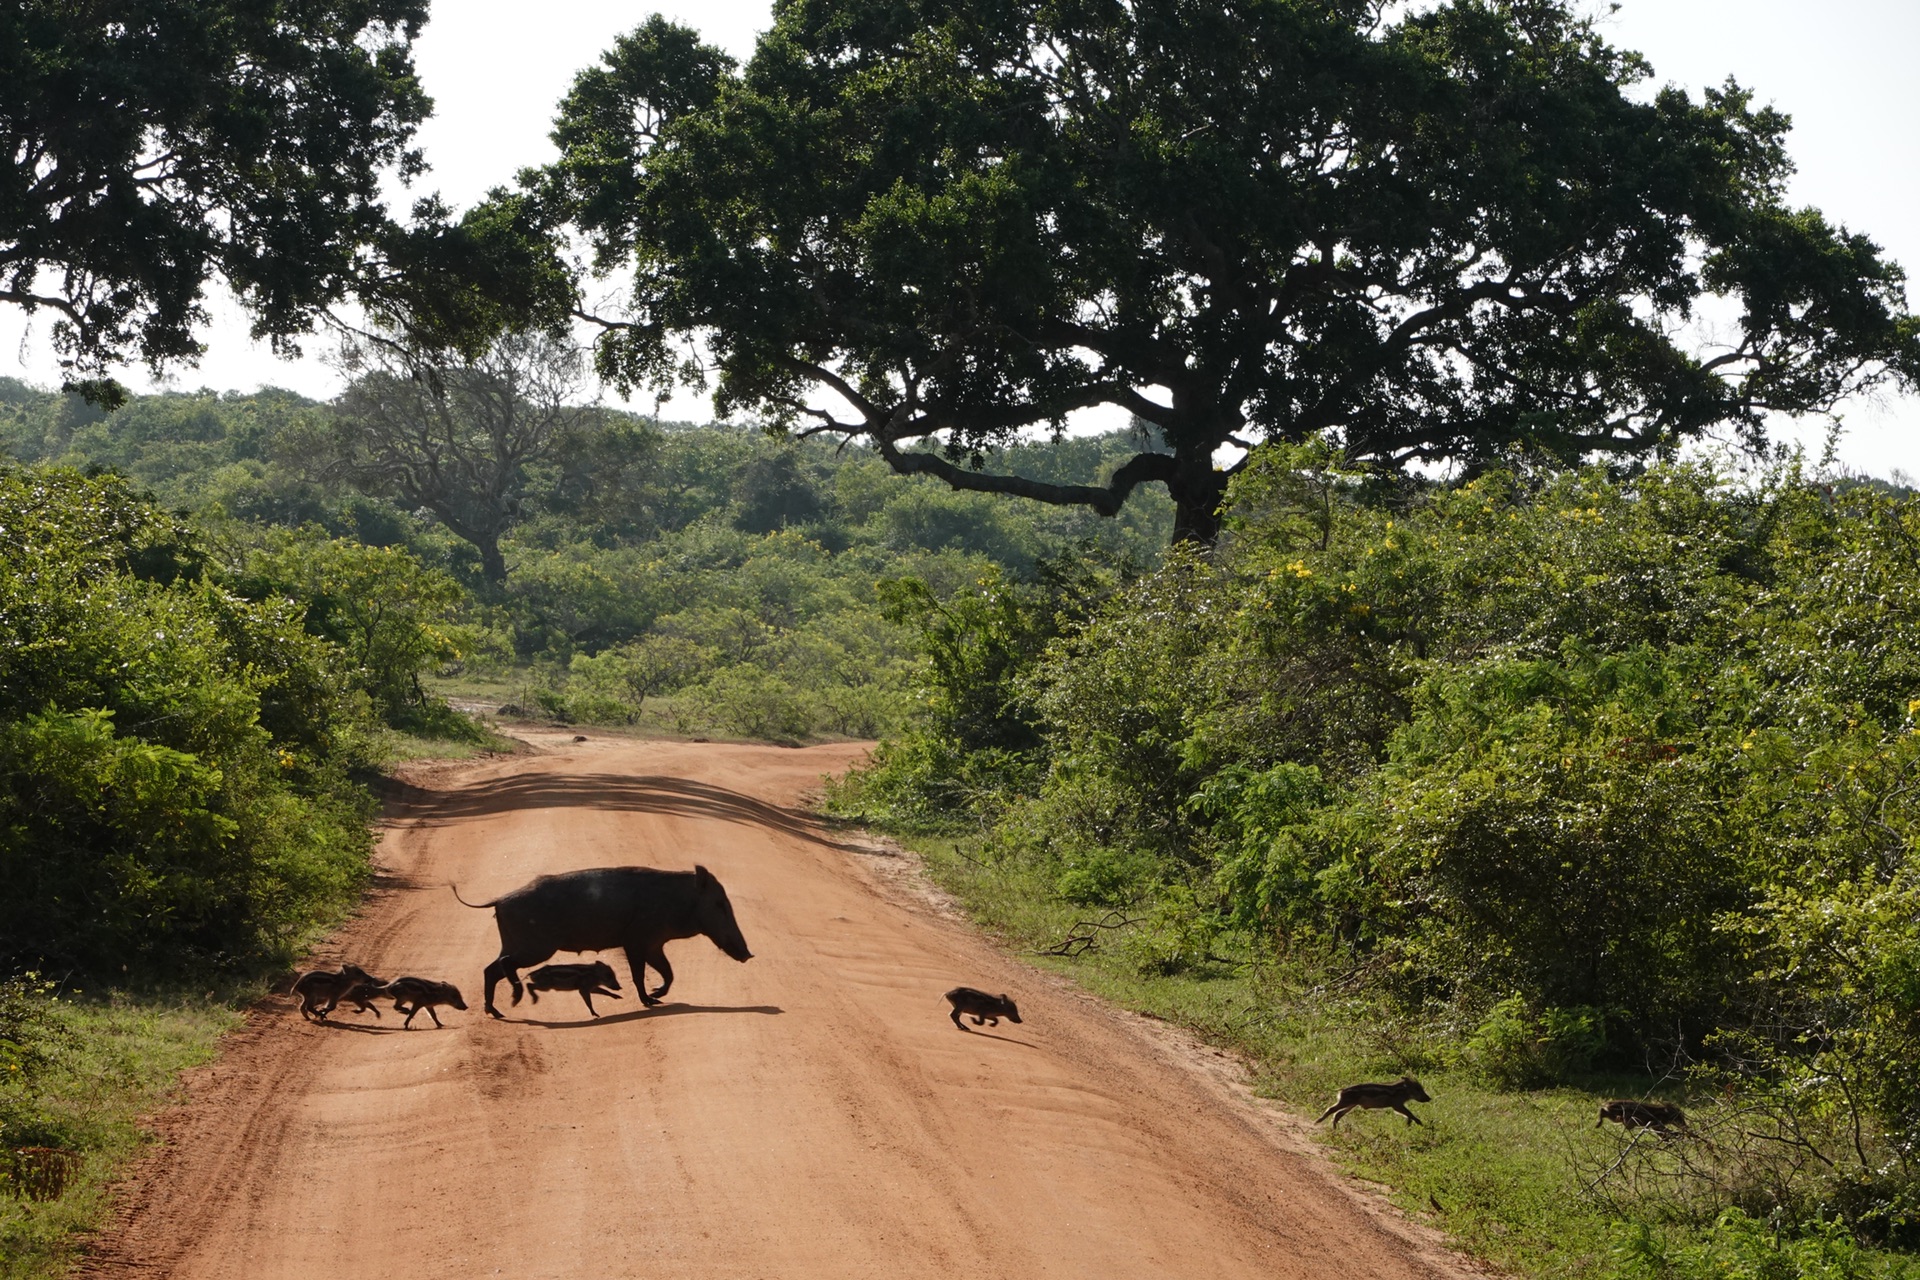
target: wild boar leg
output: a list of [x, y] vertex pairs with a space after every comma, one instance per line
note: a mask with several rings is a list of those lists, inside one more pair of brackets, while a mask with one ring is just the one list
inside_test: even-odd
[[646, 944], [635, 942], [624, 947], [630, 971], [635, 989], [644, 1006], [652, 1006], [658, 1004], [659, 1000], [649, 994], [646, 982], [646, 966], [653, 958], [649, 948]]
[[549, 948], [537, 954], [528, 953], [518, 955], [505, 951], [484, 970], [484, 1008], [487, 1013], [496, 1018], [504, 1018], [494, 1004], [493, 994], [497, 983], [504, 978], [510, 984], [515, 1004], [519, 1002], [523, 992], [523, 986], [518, 975], [520, 969], [542, 964], [554, 954], [553, 949]]
[[662, 979], [661, 984], [650, 993], [653, 1003], [659, 1002], [666, 994], [674, 979], [673, 971], [665, 955], [663, 946], [656, 946], [646, 957], [647, 962], [659, 973]]

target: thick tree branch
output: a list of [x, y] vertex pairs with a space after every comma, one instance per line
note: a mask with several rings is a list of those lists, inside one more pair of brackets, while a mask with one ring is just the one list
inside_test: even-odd
[[976, 472], [956, 465], [932, 453], [904, 452], [883, 435], [874, 435], [876, 447], [895, 472], [904, 475], [930, 475], [957, 489], [1022, 497], [1049, 504], [1087, 506], [1104, 516], [1116, 516], [1135, 487], [1150, 482], [1172, 483], [1176, 473], [1176, 459], [1170, 454], [1140, 453], [1119, 468], [1106, 486], [1060, 485], [1016, 476]]

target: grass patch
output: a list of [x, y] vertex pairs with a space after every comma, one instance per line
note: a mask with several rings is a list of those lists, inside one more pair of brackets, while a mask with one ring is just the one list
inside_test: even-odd
[[520, 744], [490, 727], [480, 726], [473, 736], [457, 738], [423, 736], [396, 730], [382, 732], [376, 747], [377, 755], [383, 767], [390, 768], [400, 764], [426, 760], [468, 760], [492, 753], [511, 753], [521, 748]]
[[595, 694], [583, 684], [547, 669], [528, 667], [502, 674], [465, 672], [423, 680], [430, 693], [460, 707], [499, 716], [504, 721], [609, 732], [636, 737], [773, 743], [787, 746], [869, 739], [893, 723], [897, 706], [881, 694], [837, 688], [822, 689], [794, 685], [745, 665], [716, 671], [704, 684], [648, 697], [637, 712], [627, 703]]
[[147, 1140], [140, 1120], [176, 1094], [180, 1072], [213, 1058], [219, 1037], [240, 1022], [242, 1008], [261, 993], [260, 985], [250, 984], [217, 991], [73, 992], [54, 998], [36, 995], [27, 1046], [40, 1058], [36, 1066], [8, 1071], [9, 1081], [0, 1088], [0, 1127], [5, 1147], [56, 1146], [79, 1154], [75, 1175], [57, 1200], [37, 1201], [10, 1194], [0, 1195], [0, 1280], [37, 1280], [64, 1275], [76, 1259], [80, 1234], [102, 1225], [111, 1206], [110, 1181]]
[[1093, 947], [1074, 957], [1043, 954], [1101, 912], [1062, 902], [1044, 877], [1015, 863], [983, 864], [951, 838], [902, 837], [972, 918], [1025, 958], [1116, 1004], [1182, 1026], [1215, 1045], [1238, 1052], [1252, 1065], [1256, 1092], [1310, 1119], [1320, 1114], [1340, 1085], [1413, 1073], [1435, 1101], [1413, 1105], [1425, 1124], [1412, 1128], [1390, 1112], [1355, 1112], [1321, 1139], [1338, 1167], [1381, 1185], [1401, 1208], [1440, 1227], [1466, 1252], [1517, 1274], [1552, 1280], [1690, 1280], [1694, 1277], [1837, 1280], [1920, 1275], [1913, 1259], [1828, 1236], [1786, 1241], [1734, 1211], [1717, 1224], [1626, 1220], [1583, 1190], [1583, 1179], [1618, 1149], [1619, 1130], [1594, 1128], [1597, 1105], [1606, 1098], [1645, 1095], [1648, 1078], [1594, 1074], [1567, 1086], [1526, 1091], [1498, 1089], [1459, 1057], [1457, 1036], [1446, 1042], [1302, 961], [1200, 953], [1180, 958], [1161, 920], [1116, 930], [1078, 930], [1097, 935]]
[[496, 704], [521, 700], [528, 681], [518, 670], [498, 671], [462, 668], [456, 674], [428, 673], [422, 675], [421, 684], [431, 695], [461, 703]]

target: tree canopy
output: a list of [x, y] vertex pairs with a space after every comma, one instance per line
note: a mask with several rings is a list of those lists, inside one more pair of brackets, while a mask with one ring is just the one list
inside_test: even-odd
[[155, 368], [199, 355], [193, 329], [205, 319], [203, 296], [210, 279], [222, 279], [252, 315], [254, 335], [284, 347], [328, 308], [350, 296], [374, 303], [378, 312], [416, 317], [438, 337], [461, 326], [501, 327], [499, 302], [480, 299], [476, 291], [540, 303], [550, 258], [528, 247], [515, 202], [504, 198], [478, 217], [456, 220], [436, 200], [422, 202], [405, 228], [390, 218], [379, 189], [385, 173], [411, 178], [425, 166], [410, 140], [432, 106], [415, 76], [410, 46], [427, 19], [427, 0], [321, 0], [301, 4], [203, 0], [112, 0], [84, 5], [28, 0], [0, 10], [0, 301], [55, 312], [54, 343], [74, 384], [116, 403], [120, 396], [104, 376], [115, 364], [137, 357]]
[[[1697, 100], [1677, 88], [1643, 91], [1652, 70], [1555, 0], [1460, 0], [1400, 16], [1376, 0], [799, 0], [786, 4], [744, 68], [655, 18], [579, 75], [554, 130], [563, 158], [533, 180], [549, 211], [586, 233], [601, 271], [634, 269], [630, 305], [601, 319], [600, 370], [623, 385], [716, 377], [722, 411], [752, 410], [788, 427], [866, 437], [899, 472], [935, 474], [952, 485], [1114, 511], [1140, 482], [1164, 482], [1178, 504], [1178, 535], [1210, 539], [1229, 471], [1214, 462], [1223, 446], [1331, 435], [1356, 462], [1482, 464], [1515, 444], [1571, 459], [1656, 452], [1710, 431], [1761, 442], [1769, 414], [1821, 412], [1888, 379], [1920, 379], [1920, 331], [1904, 300], [1903, 273], [1866, 238], [1785, 201], [1787, 119], [1731, 82]], [[1158, 428], [1169, 450], [1131, 458], [1103, 485], [1053, 485], [984, 471], [981, 452], [1025, 427], [1058, 427], [1072, 410], [1119, 406]]]
[[479, 552], [483, 577], [492, 584], [504, 582], [507, 571], [499, 540], [519, 518], [530, 481], [529, 468], [553, 459], [568, 434], [599, 424], [595, 409], [569, 404], [581, 390], [583, 362], [577, 348], [540, 332], [509, 332], [474, 359], [424, 366], [380, 344], [350, 348], [344, 367], [359, 375], [337, 401], [331, 429], [321, 433], [303, 459], [319, 478], [343, 477], [366, 491], [397, 500], [407, 509], [424, 509]]

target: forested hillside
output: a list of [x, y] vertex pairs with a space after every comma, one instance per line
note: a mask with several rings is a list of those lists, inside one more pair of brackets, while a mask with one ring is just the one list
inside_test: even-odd
[[[0, 445], [21, 462], [114, 470], [237, 558], [268, 556], [276, 573], [300, 575], [302, 551], [335, 541], [396, 549], [460, 586], [447, 600], [443, 686], [563, 720], [790, 739], [826, 734], [869, 736], [900, 723], [913, 648], [874, 586], [884, 579], [916, 577], [943, 596], [984, 579], [1030, 580], [1061, 557], [1088, 558], [1126, 572], [1155, 562], [1167, 540], [1168, 506], [1148, 499], [1112, 520], [1078, 509], [1014, 505], [929, 482], [903, 482], [866, 450], [776, 442], [754, 429], [663, 424], [621, 413], [578, 409], [537, 454], [513, 464], [499, 504], [504, 577], [490, 582], [481, 551], [426, 506], [426, 498], [366, 466], [365, 424], [346, 406], [321, 406], [281, 392], [229, 397], [210, 392], [141, 397], [110, 417], [79, 400], [0, 381]], [[1096, 477], [1139, 447], [1139, 437], [1123, 434], [1014, 448], [1004, 462], [1026, 474], [1070, 481]], [[397, 713], [405, 691], [388, 688], [389, 707]]]

